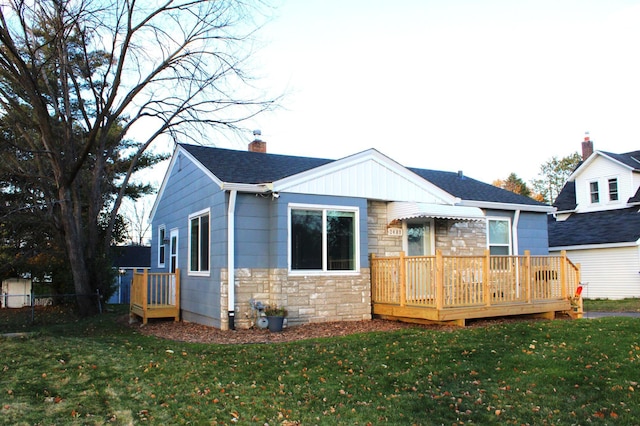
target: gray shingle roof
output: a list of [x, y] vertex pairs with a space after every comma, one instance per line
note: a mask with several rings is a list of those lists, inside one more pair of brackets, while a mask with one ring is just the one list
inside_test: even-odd
[[204, 166], [223, 182], [252, 184], [269, 183], [309, 170], [334, 161], [325, 159], [291, 156], [245, 151], [181, 144], [181, 146], [194, 156]]
[[502, 203], [532, 205], [540, 206], [546, 205], [535, 200], [474, 179], [466, 176], [461, 176], [454, 172], [439, 171], [426, 169], [408, 168], [412, 171], [452, 195], [464, 200], [482, 201]]
[[640, 171], [640, 151], [635, 151], [619, 154], [601, 151], [606, 155], [630, 167], [636, 171]]
[[[224, 182], [254, 184], [269, 183], [330, 163], [335, 160], [242, 151], [193, 145], [181, 144], [180, 146], [186, 150], [214, 175]], [[413, 168], [407, 168], [453, 196], [466, 200], [483, 201], [500, 203], [544, 206], [544, 204], [534, 200], [465, 176], [460, 177], [457, 172], [450, 172]]]
[[147, 246], [132, 245], [130, 246], [116, 246], [112, 247], [114, 259], [113, 260], [112, 265], [117, 268], [149, 268], [151, 265], [151, 247]]
[[640, 214], [637, 207], [609, 210], [588, 213], [572, 214], [566, 221], [556, 221], [552, 215], [548, 215], [548, 225], [549, 247], [557, 247], [596, 244], [604, 244], [634, 242], [640, 238]]

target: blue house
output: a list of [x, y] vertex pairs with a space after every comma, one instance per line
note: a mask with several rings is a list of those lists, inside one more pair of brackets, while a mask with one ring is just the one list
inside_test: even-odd
[[177, 145], [152, 210], [152, 272], [171, 272], [180, 269], [180, 306], [183, 319], [224, 329], [251, 327], [254, 320], [253, 302], [287, 307], [289, 324], [371, 319], [370, 255], [429, 255], [438, 250], [446, 255], [483, 255], [487, 249], [493, 254], [516, 255], [528, 250], [533, 255], [548, 255], [547, 216], [552, 207], [465, 176], [461, 173], [408, 168], [373, 149], [336, 160], [267, 154], [265, 141], [255, 140], [243, 151], [182, 144]]
[[117, 272], [117, 276], [115, 284], [115, 291], [106, 303], [113, 304], [130, 304], [130, 289], [134, 271], [150, 267], [150, 252], [151, 248], [149, 246], [133, 245], [129, 246], [118, 246], [112, 247], [114, 258], [112, 265]]

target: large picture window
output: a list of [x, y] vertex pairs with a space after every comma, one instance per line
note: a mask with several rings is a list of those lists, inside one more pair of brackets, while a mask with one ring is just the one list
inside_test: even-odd
[[209, 238], [209, 211], [207, 210], [190, 216], [189, 221], [189, 271], [195, 273], [209, 273], [209, 249], [210, 245]]
[[357, 222], [358, 218], [357, 209], [353, 210], [339, 208], [303, 207], [295, 207], [290, 209], [290, 263], [292, 271], [355, 271], [357, 267], [358, 251], [358, 226]]
[[488, 240], [490, 255], [510, 255], [510, 243], [511, 239], [510, 234], [510, 220], [490, 219], [488, 222]]

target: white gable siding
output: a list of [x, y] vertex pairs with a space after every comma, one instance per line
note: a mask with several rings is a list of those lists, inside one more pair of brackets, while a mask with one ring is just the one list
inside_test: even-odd
[[[574, 263], [579, 263], [581, 267], [581, 280], [584, 285], [583, 298], [598, 298], [619, 299], [633, 297], [640, 297], [640, 250], [636, 247], [629, 247], [567, 251], [568, 258]], [[549, 254], [559, 254], [555, 252]]]
[[[411, 201], [441, 204], [452, 204], [455, 198], [426, 181], [420, 182], [420, 178], [410, 172], [401, 172], [372, 159], [353, 164], [349, 164], [345, 167], [327, 171], [323, 169], [317, 173], [310, 173], [292, 180], [285, 180], [274, 184], [274, 191], [309, 194], [340, 196], [396, 201]], [[415, 182], [419, 181], [421, 185]]]
[[[598, 156], [582, 171], [576, 177], [575, 181], [577, 208], [578, 212], [586, 212], [622, 208], [626, 206], [626, 200], [634, 194], [636, 188], [633, 178], [632, 173], [630, 169], [606, 157]], [[611, 178], [618, 178], [618, 191], [619, 197], [618, 201], [609, 201], [609, 195], [608, 180]], [[600, 202], [592, 205], [590, 197], [590, 183], [596, 181], [598, 181]]]

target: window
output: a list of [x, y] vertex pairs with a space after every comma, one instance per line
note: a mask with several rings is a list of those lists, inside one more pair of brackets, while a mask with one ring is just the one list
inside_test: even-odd
[[166, 245], [166, 229], [164, 225], [159, 227], [158, 232], [158, 267], [165, 267]]
[[189, 218], [189, 271], [197, 273], [209, 273], [209, 210], [208, 210], [191, 215]]
[[493, 219], [488, 221], [488, 240], [490, 255], [510, 255], [510, 220], [503, 220]]
[[599, 182], [595, 181], [594, 182], [590, 182], [590, 191], [591, 203], [598, 203], [599, 201], [599, 194], [598, 183]]
[[290, 259], [291, 271], [355, 271], [357, 267], [358, 251], [357, 225], [358, 215], [357, 209], [352, 210], [346, 209], [314, 207], [302, 207], [290, 208]]
[[617, 201], [618, 199], [618, 187], [617, 178], [612, 178], [608, 180], [609, 193], [609, 197], [610, 201]]
[[430, 223], [406, 223], [405, 242], [405, 251], [408, 256], [420, 256], [431, 255], [431, 244]]

